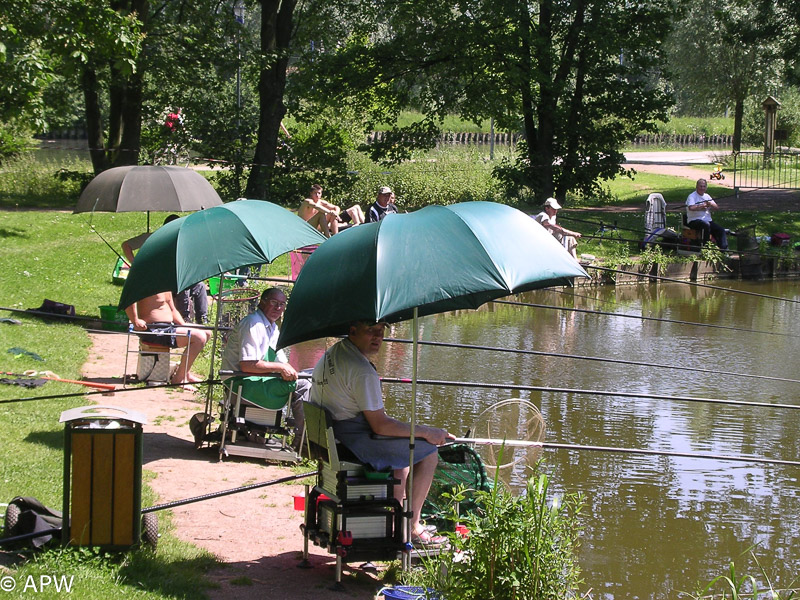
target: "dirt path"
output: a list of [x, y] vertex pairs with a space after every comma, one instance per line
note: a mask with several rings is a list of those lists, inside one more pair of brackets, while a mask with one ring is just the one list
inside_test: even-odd
[[[303, 514], [293, 510], [293, 495], [303, 495], [303, 481], [296, 484], [280, 484], [195, 503], [172, 509], [176, 536], [214, 553], [225, 565], [208, 575], [218, 587], [209, 591], [211, 599], [240, 600], [297, 600], [342, 599], [342, 593], [329, 590], [334, 581], [334, 558], [315, 547], [311, 548], [312, 569], [298, 569], [303, 543], [299, 528]], [[146, 388], [140, 390], [96, 397], [101, 404], [137, 410], [148, 416], [148, 423], [144, 428], [144, 468], [156, 474], [148, 483], [158, 495], [158, 503], [164, 503], [272, 480], [292, 474], [292, 470], [260, 461], [231, 458], [221, 463], [213, 450], [195, 451], [188, 423], [192, 414], [203, 411], [203, 404], [189, 392]], [[83, 371], [84, 379], [121, 385], [125, 366], [126, 334], [90, 334], [93, 345]], [[381, 585], [361, 570], [345, 571], [346, 598], [372, 599]]]

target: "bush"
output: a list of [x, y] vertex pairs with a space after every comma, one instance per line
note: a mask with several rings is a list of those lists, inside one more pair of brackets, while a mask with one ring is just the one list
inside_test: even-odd
[[554, 497], [549, 505], [547, 499], [549, 481], [545, 474], [530, 477], [524, 496], [514, 496], [496, 481], [492, 492], [475, 492], [475, 500], [486, 507], [484, 513], [462, 516], [460, 520], [470, 531], [466, 537], [450, 534], [452, 551], [424, 560], [424, 573], [408, 575], [410, 579], [422, 579], [411, 583], [437, 589], [449, 600], [521, 600], [551, 598], [563, 599], [574, 595], [581, 582], [577, 557], [580, 529], [577, 521], [584, 502], [579, 495], [568, 495], [562, 498]]
[[34, 142], [29, 131], [24, 130], [10, 124], [0, 123], [0, 165], [5, 164], [10, 160], [20, 157], [23, 153], [33, 148]]
[[391, 187], [397, 196], [396, 202], [400, 211], [412, 211], [430, 204], [447, 205], [459, 202], [483, 200], [506, 202], [498, 183], [491, 175], [491, 163], [485, 160], [478, 148], [469, 147], [441, 149], [415, 155], [413, 159], [388, 168], [382, 167], [362, 155], [353, 154], [349, 157], [348, 166], [358, 176], [352, 185], [343, 195], [348, 204], [357, 203], [369, 205], [375, 200], [377, 190], [384, 185]]

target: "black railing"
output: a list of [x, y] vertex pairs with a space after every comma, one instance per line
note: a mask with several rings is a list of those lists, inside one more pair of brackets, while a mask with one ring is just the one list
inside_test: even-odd
[[754, 151], [734, 153], [733, 185], [735, 189], [780, 189], [795, 190], [800, 189], [800, 154], [787, 152], [776, 152], [772, 153]]

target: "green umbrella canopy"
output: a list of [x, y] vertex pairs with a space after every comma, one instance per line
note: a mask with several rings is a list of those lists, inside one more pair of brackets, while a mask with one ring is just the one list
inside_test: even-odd
[[124, 308], [143, 298], [165, 291], [176, 293], [210, 277], [245, 266], [269, 263], [279, 256], [298, 247], [321, 243], [327, 239], [307, 223], [285, 208], [261, 200], [240, 200], [200, 211], [168, 223], [153, 233], [146, 241], [137, 254], [122, 291], [119, 307]]
[[488, 301], [514, 293], [555, 285], [568, 285], [574, 277], [589, 276], [556, 239], [531, 217], [509, 206], [487, 202], [470, 202], [447, 206], [430, 206], [410, 214], [389, 215], [378, 223], [361, 225], [337, 234], [316, 250], [306, 262], [292, 291], [281, 329], [279, 348], [315, 338], [347, 334], [350, 322], [357, 320], [396, 322], [412, 318], [415, 306], [420, 316], [460, 309], [475, 308]]

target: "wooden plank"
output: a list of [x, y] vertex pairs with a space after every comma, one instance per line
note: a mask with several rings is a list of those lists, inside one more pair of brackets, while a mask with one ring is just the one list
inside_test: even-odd
[[93, 442], [92, 489], [91, 516], [92, 521], [91, 528], [91, 544], [99, 546], [110, 545], [112, 540], [112, 514], [113, 488], [114, 436], [110, 434], [95, 433]]
[[92, 434], [80, 432], [73, 430], [71, 437], [71, 462], [72, 466], [71, 487], [70, 536], [70, 544], [77, 545], [85, 545], [89, 543], [91, 532], [90, 526], [92, 482]]
[[117, 546], [134, 545], [134, 520], [137, 516], [134, 512], [135, 468], [135, 435], [119, 433], [114, 435], [114, 479], [113, 502], [113, 544]]

